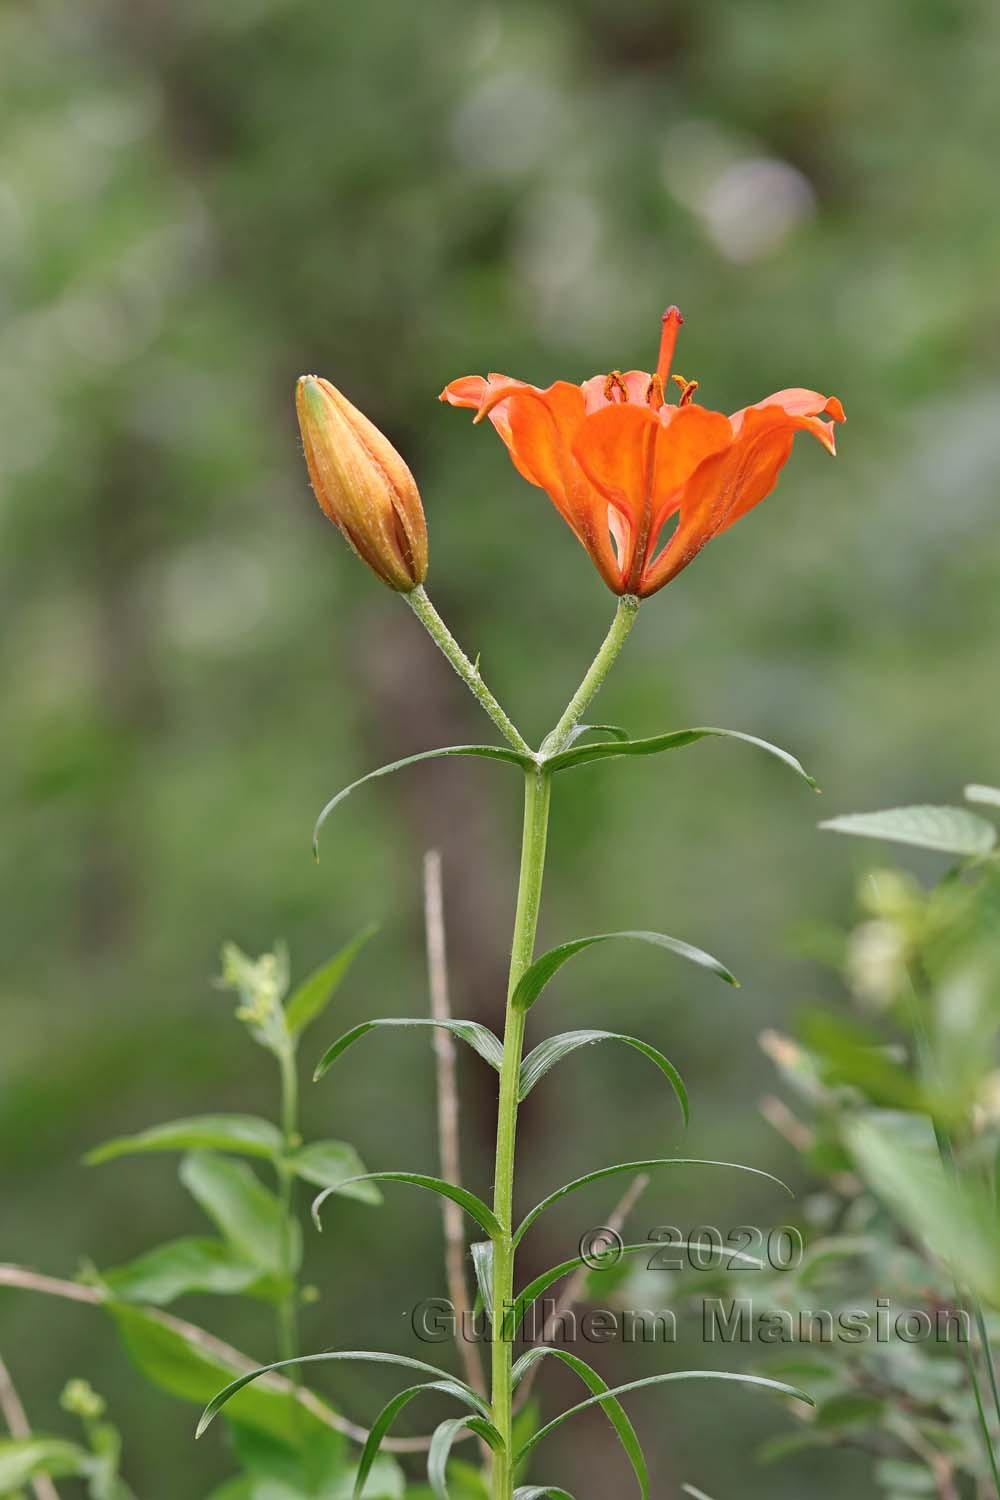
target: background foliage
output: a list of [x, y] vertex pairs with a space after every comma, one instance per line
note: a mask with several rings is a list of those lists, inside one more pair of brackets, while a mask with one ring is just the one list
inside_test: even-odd
[[[37, 2], [1, 14], [0, 401], [5, 820], [0, 1133], [4, 1142], [2, 1255], [70, 1275], [84, 1255], [111, 1266], [200, 1223], [167, 1162], [144, 1158], [84, 1173], [78, 1159], [95, 1142], [173, 1116], [220, 1108], [271, 1113], [273, 1078], [209, 987], [225, 935], [255, 953], [284, 936], [303, 974], [373, 917], [383, 926], [338, 997], [335, 1024], [425, 1007], [419, 914], [419, 854], [433, 840], [446, 855], [456, 1011], [497, 1022], [519, 817], [516, 785], [479, 765], [428, 765], [345, 808], [317, 871], [308, 855], [310, 821], [327, 795], [370, 765], [434, 744], [479, 737], [474, 708], [407, 615], [350, 562], [309, 499], [295, 434], [290, 383], [304, 368], [330, 375], [392, 436], [419, 476], [431, 529], [431, 592], [529, 734], [544, 731], [606, 627], [611, 602], [546, 499], [520, 482], [496, 442], [433, 400], [448, 377], [494, 367], [543, 383], [652, 360], [662, 305], [677, 300], [688, 319], [677, 361], [709, 404], [732, 408], [793, 382], [837, 392], [849, 411], [839, 460], [798, 453], [777, 496], [645, 609], [601, 712], [641, 733], [707, 721], [788, 743], [821, 780], [826, 811], [940, 799], [965, 779], [995, 780], [999, 534], [995, 520], [999, 217], [991, 151], [1000, 15], [987, 0], [844, 0], [840, 7], [547, 0], [350, 7], [267, 0], [208, 6], [189, 0]], [[670, 1052], [693, 1092], [689, 1150], [793, 1172], [793, 1157], [754, 1116], [761, 1071], [753, 1039], [829, 983], [788, 948], [795, 928], [847, 912], [866, 850], [815, 833], [816, 803], [770, 763], [722, 743], [653, 763], [565, 778], [556, 806], [543, 944], [607, 927], [664, 927], [718, 952], [745, 981], [737, 995], [642, 951], [597, 955], [552, 988], [550, 1024], [607, 1024], [610, 1012]], [[93, 1312], [6, 1294], [0, 1302], [0, 1345], [38, 1425], [56, 1427], [65, 1375], [86, 1370], [127, 1432], [134, 1486], [155, 1496], [167, 1453], [185, 1494], [226, 1470], [221, 1446], [189, 1446], [190, 1410], [150, 1398]], [[307, 1343], [405, 1347], [407, 1307], [442, 1288], [437, 1212], [397, 1195], [378, 1212], [343, 1201], [336, 1236], [307, 1237], [306, 1273], [325, 1293], [306, 1318]], [[521, 1187], [526, 1196], [656, 1138], [675, 1151], [681, 1136], [656, 1079], [629, 1053], [593, 1062], [584, 1054], [533, 1096], [523, 1115]], [[691, 1475], [717, 1496], [863, 1493], [863, 1464], [802, 1460], [756, 1475], [745, 1458], [782, 1413], [734, 1394], [720, 1414], [693, 1389], [635, 1412], [662, 1485]], [[308, 1132], [354, 1140], [369, 1164], [434, 1169], [429, 1048], [404, 1037], [383, 1047], [381, 1072], [347, 1068], [303, 1099]], [[784, 1210], [752, 1189], [716, 1180], [651, 1188], [640, 1211], [653, 1222], [770, 1222]], [[619, 1476], [603, 1425], [579, 1423], [551, 1459], [571, 1489]], [[483, 1190], [494, 1100], [474, 1059], [465, 1068], [468, 1181]], [[608, 1212], [596, 1196], [539, 1231], [540, 1268]], [[215, 1327], [250, 1351], [267, 1344], [265, 1313], [236, 1301], [211, 1308]], [[607, 1350], [609, 1379], [702, 1359], [701, 1349]], [[379, 1404], [374, 1378], [332, 1375], [329, 1391], [363, 1417]]]

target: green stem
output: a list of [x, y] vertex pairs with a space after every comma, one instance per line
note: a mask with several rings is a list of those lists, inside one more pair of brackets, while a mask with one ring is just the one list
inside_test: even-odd
[[504, 737], [516, 750], [531, 756], [532, 750], [511, 720], [486, 686], [476, 665], [471, 662], [438, 613], [421, 585], [404, 596], [416, 615], [459, 676], [463, 680]]
[[[284, 1360], [295, 1359], [299, 1352], [297, 1300], [298, 1291], [293, 1260], [294, 1175], [285, 1158], [298, 1147], [298, 1082], [296, 1058], [293, 1044], [289, 1043], [278, 1054], [281, 1079], [281, 1124], [284, 1141], [284, 1155], [277, 1165], [279, 1196], [282, 1211], [280, 1248], [283, 1274], [290, 1288], [277, 1305], [277, 1318], [279, 1357]], [[298, 1367], [293, 1367], [291, 1379], [298, 1379]]]
[[544, 755], [555, 755], [562, 749], [603, 684], [634, 624], [640, 604], [639, 597], [627, 594], [620, 597], [616, 614], [607, 635], [590, 668], [557, 724], [545, 741], [542, 748]]
[[532, 767], [526, 774], [523, 833], [518, 893], [512, 945], [499, 1099], [494, 1195], [494, 1211], [503, 1229], [494, 1246], [493, 1279], [493, 1338], [491, 1356], [491, 1387], [493, 1420], [504, 1441], [504, 1451], [494, 1458], [493, 1500], [510, 1500], [513, 1492], [512, 1437], [512, 1340], [504, 1337], [503, 1322], [514, 1296], [514, 1252], [512, 1238], [513, 1182], [519, 1082], [526, 1013], [513, 1007], [512, 999], [519, 980], [532, 961], [539, 912], [546, 846], [552, 777], [541, 768]]

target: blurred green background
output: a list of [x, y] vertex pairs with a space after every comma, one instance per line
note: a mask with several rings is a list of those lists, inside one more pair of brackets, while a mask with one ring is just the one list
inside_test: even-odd
[[[1000, 12], [987, 0], [845, 0], [833, 7], [774, 0], [545, 0], [312, 3], [301, 0], [97, 0], [86, 6], [35, 0], [0, 12], [0, 419], [3, 711], [2, 1257], [69, 1276], [85, 1257], [108, 1266], [200, 1223], [165, 1157], [84, 1170], [80, 1155], [104, 1137], [183, 1113], [273, 1108], [271, 1070], [210, 986], [226, 936], [257, 952], [284, 936], [300, 976], [371, 918], [382, 924], [312, 1045], [369, 1016], [425, 1009], [419, 862], [430, 844], [444, 851], [456, 1013], [498, 1022], [519, 832], [518, 779], [500, 767], [450, 761], [416, 769], [353, 799], [330, 826], [320, 867], [309, 856], [310, 823], [326, 796], [367, 768], [412, 751], [491, 733], [407, 610], [350, 557], [309, 496], [293, 417], [292, 382], [305, 369], [328, 375], [389, 434], [416, 472], [429, 518], [432, 596], [530, 739], [549, 728], [606, 629], [613, 601], [545, 497], [519, 479], [494, 435], [435, 401], [448, 378], [496, 368], [541, 384], [654, 361], [661, 308], [675, 300], [687, 317], [676, 366], [724, 411], [799, 383], [840, 395], [849, 414], [836, 463], [803, 440], [772, 499], [646, 606], [599, 714], [643, 734], [702, 722], [736, 727], [787, 744], [821, 780], [822, 803], [773, 762], [733, 744], [705, 743], [662, 760], [595, 766], [558, 784], [542, 941], [611, 928], [657, 927], [717, 951], [745, 981], [738, 994], [644, 949], [598, 951], [559, 977], [535, 1029], [611, 1023], [663, 1046], [685, 1074], [695, 1104], [687, 1149], [793, 1172], [793, 1154], [757, 1116], [772, 1078], [754, 1038], [815, 996], [824, 981], [796, 951], [795, 930], [846, 914], [868, 852], [816, 832], [818, 814], [953, 796], [965, 779], [995, 780], [998, 748], [1000, 209], [995, 188]], [[125, 1429], [132, 1483], [147, 1498], [201, 1496], [228, 1466], [221, 1432], [193, 1448], [190, 1413], [132, 1375], [108, 1325], [88, 1309], [0, 1292], [0, 1348], [38, 1425], [63, 1426], [56, 1397], [67, 1375], [88, 1373]], [[380, 1211], [345, 1202], [308, 1249], [307, 1273], [324, 1291], [305, 1319], [306, 1344], [415, 1349], [405, 1310], [443, 1287], [438, 1210], [401, 1188]], [[544, 1083], [523, 1114], [521, 1201], [599, 1163], [678, 1150], [683, 1137], [655, 1073], [626, 1051], [578, 1055]], [[634, 1402], [660, 1494], [690, 1478], [719, 1499], [867, 1493], [864, 1462], [812, 1460], [761, 1473], [749, 1463], [755, 1444], [789, 1420], [768, 1401], [691, 1389]], [[370, 1167], [435, 1170], [430, 1050], [420, 1038], [385, 1037], [305, 1096], [310, 1129], [354, 1140]], [[632, 1224], [779, 1223], [789, 1212], [773, 1194], [713, 1175], [651, 1187]], [[583, 1494], [612, 1494], [624, 1480], [618, 1454], [596, 1417], [553, 1438], [544, 1470]], [[494, 1089], [472, 1055], [462, 1058], [467, 1181], [487, 1192]], [[611, 1206], [599, 1187], [539, 1228], [524, 1258], [536, 1270], [563, 1256]], [[187, 1309], [255, 1355], [271, 1353], [267, 1314], [220, 1300]], [[706, 1359], [694, 1332], [678, 1349], [606, 1349], [595, 1358], [617, 1380]], [[359, 1422], [378, 1409], [378, 1381], [335, 1375], [323, 1384]]]

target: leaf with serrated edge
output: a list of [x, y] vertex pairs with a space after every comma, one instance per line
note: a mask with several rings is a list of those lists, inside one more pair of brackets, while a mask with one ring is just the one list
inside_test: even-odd
[[792, 1189], [780, 1179], [768, 1172], [738, 1163], [711, 1159], [689, 1158], [659, 1158], [616, 1164], [595, 1170], [573, 1180], [556, 1190], [538, 1203], [525, 1217], [514, 1234], [513, 1243], [515, 1248], [531, 1226], [544, 1211], [567, 1195], [594, 1182], [619, 1174], [631, 1174], [640, 1175], [657, 1169], [681, 1166], [704, 1166], [736, 1170], [760, 1177], [778, 1185], [790, 1196], [795, 1197]]
[[945, 806], [917, 805], [836, 817], [818, 825], [823, 830], [923, 848], [938, 852], [962, 856], [988, 855], [996, 843], [997, 834], [994, 825], [964, 808]]
[[196, 1438], [201, 1436], [224, 1405], [241, 1389], [269, 1372], [303, 1364], [346, 1361], [393, 1364], [420, 1372], [461, 1387], [474, 1397], [471, 1387], [447, 1371], [415, 1359], [377, 1351], [324, 1351], [316, 1354], [304, 1355], [267, 1364], [240, 1376], [213, 1397], [203, 1412], [196, 1431]]
[[[528, 1349], [517, 1361], [512, 1370], [512, 1379], [515, 1386], [532, 1364], [547, 1356], [554, 1357], [576, 1373], [592, 1394], [607, 1394], [610, 1388], [608, 1384], [592, 1367], [567, 1350], [543, 1345]], [[605, 1404], [605, 1413], [616, 1432], [628, 1458], [638, 1483], [642, 1500], [649, 1500], [649, 1475], [641, 1445], [632, 1423], [620, 1403], [609, 1399]]]
[[[514, 1338], [527, 1310], [535, 1300], [556, 1282], [586, 1263], [582, 1255], [577, 1255], [542, 1273], [516, 1295], [504, 1318], [503, 1338]], [[759, 1269], [766, 1268], [763, 1261], [744, 1252], [696, 1241], [680, 1241], [671, 1244], [671, 1250], [711, 1250], [715, 1256], [724, 1256], [726, 1260]], [[653, 1253], [655, 1242], [648, 1240], [638, 1244], [621, 1245], [616, 1242], [613, 1249], [616, 1262], [626, 1255]]]
[[683, 747], [709, 737], [733, 739], [746, 743], [775, 757], [795, 771], [814, 791], [818, 789], [815, 780], [806, 772], [797, 758], [781, 748], [748, 733], [715, 727], [700, 727], [626, 742], [580, 746], [564, 751], [546, 761], [547, 769], [556, 771], [598, 760], [613, 758], [624, 755], [635, 756], [651, 755]]
[[471, 1430], [484, 1439], [493, 1451], [502, 1453], [504, 1445], [499, 1431], [487, 1419], [473, 1416], [450, 1419], [440, 1424], [433, 1433], [428, 1453], [427, 1471], [429, 1482], [437, 1500], [449, 1500], [446, 1476], [447, 1464], [454, 1441], [463, 1428]]
[[155, 1126], [135, 1135], [116, 1138], [92, 1150], [85, 1158], [86, 1165], [97, 1165], [125, 1155], [157, 1152], [213, 1150], [273, 1159], [281, 1153], [283, 1143], [280, 1131], [268, 1120], [248, 1115], [220, 1114], [190, 1117]]
[[358, 1466], [353, 1493], [353, 1500], [360, 1500], [364, 1486], [382, 1443], [396, 1418], [407, 1405], [418, 1396], [426, 1392], [436, 1392], [449, 1395], [465, 1403], [484, 1416], [488, 1416], [490, 1410], [482, 1399], [454, 1380], [439, 1380], [415, 1385], [403, 1390], [389, 1400], [379, 1413], [372, 1425], [365, 1443]]
[[469, 1045], [481, 1057], [498, 1071], [502, 1064], [503, 1052], [501, 1043], [490, 1029], [478, 1023], [464, 1020], [442, 1020], [420, 1017], [381, 1018], [362, 1023], [345, 1033], [326, 1050], [315, 1069], [314, 1082], [320, 1079], [336, 1059], [352, 1045], [373, 1030], [384, 1028], [436, 1027], [447, 1030]]
[[604, 1394], [591, 1397], [559, 1414], [529, 1438], [515, 1457], [515, 1464], [522, 1462], [527, 1455], [541, 1440], [571, 1417], [582, 1411], [605, 1403], [609, 1400], [638, 1389], [683, 1380], [715, 1380], [743, 1384], [800, 1400], [810, 1407], [815, 1406], [813, 1399], [806, 1393], [785, 1383], [758, 1376], [711, 1370], [690, 1370], [670, 1372], [641, 1379], [613, 1388]]
[[738, 982], [726, 967], [708, 953], [690, 944], [657, 932], [638, 930], [631, 930], [591, 935], [564, 943], [542, 955], [532, 963], [522, 976], [515, 990], [512, 1002], [515, 1009], [526, 1010], [533, 1004], [555, 973], [573, 956], [593, 946], [615, 940], [635, 940], [663, 948], [701, 967], [706, 968], [731, 985], [738, 986]]
[[557, 1062], [579, 1048], [605, 1041], [620, 1042], [638, 1051], [652, 1062], [668, 1079], [678, 1100], [685, 1126], [690, 1118], [687, 1091], [680, 1074], [671, 1062], [659, 1051], [641, 1040], [624, 1034], [589, 1029], [564, 1033], [547, 1039], [538, 1045], [522, 1062], [519, 1078], [519, 1102], [523, 1102], [532, 1089]]
[[285, 1004], [285, 1019], [289, 1032], [294, 1036], [299, 1034], [314, 1020], [322, 1014], [362, 948], [378, 929], [375, 923], [366, 926], [336, 954], [307, 977], [291, 994]]
[[467, 756], [499, 760], [527, 769], [536, 763], [533, 757], [508, 748], [482, 745], [458, 745], [430, 750], [406, 757], [368, 773], [338, 792], [323, 808], [317, 820], [313, 835], [313, 848], [318, 858], [318, 845], [319, 835], [326, 820], [335, 807], [362, 785], [422, 761], [451, 756]]
[[492, 1238], [498, 1237], [502, 1232], [499, 1222], [487, 1204], [467, 1190], [441, 1179], [428, 1175], [402, 1172], [379, 1172], [365, 1175], [327, 1189], [316, 1197], [312, 1206], [312, 1215], [317, 1228], [321, 1228], [319, 1213], [323, 1204], [331, 1194], [342, 1192], [349, 1183], [363, 1181], [391, 1181], [407, 1183], [423, 1188], [458, 1203], [480, 1226]]

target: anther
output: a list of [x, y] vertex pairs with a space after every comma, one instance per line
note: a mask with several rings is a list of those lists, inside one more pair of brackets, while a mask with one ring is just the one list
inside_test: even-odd
[[699, 385], [697, 380], [687, 380], [683, 377], [675, 374], [670, 377], [681, 389], [681, 393], [678, 404], [681, 407], [688, 405], [693, 399]]
[[629, 402], [629, 393], [620, 370], [614, 370], [607, 375], [604, 385], [604, 397], [609, 402], [613, 402], [617, 397], [624, 403]]

